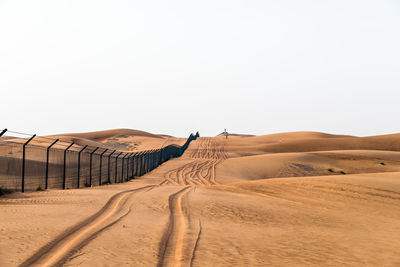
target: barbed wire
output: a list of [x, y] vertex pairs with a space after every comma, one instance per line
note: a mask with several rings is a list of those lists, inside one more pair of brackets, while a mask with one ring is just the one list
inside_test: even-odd
[[35, 134], [31, 134], [19, 132], [10, 130], [7, 129], [7, 133], [11, 133], [23, 135], [29, 136], [33, 136]]

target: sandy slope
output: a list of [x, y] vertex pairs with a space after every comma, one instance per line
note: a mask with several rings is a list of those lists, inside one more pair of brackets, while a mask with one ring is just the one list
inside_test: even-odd
[[[400, 242], [396, 237], [400, 233], [399, 184], [399, 173], [385, 174], [358, 175], [287, 179], [277, 179], [249, 182], [242, 182], [217, 187], [222, 193], [203, 192], [193, 203], [202, 213], [203, 236], [198, 251], [197, 265], [208, 264], [223, 266], [233, 265], [238, 266], [248, 265], [255, 266], [322, 266], [362, 265], [373, 266], [397, 266], [400, 262], [400, 257], [397, 252]], [[204, 206], [204, 198], [208, 200]]]
[[218, 166], [218, 176], [221, 182], [228, 182], [240, 180], [252, 180], [269, 178], [284, 177], [318, 176], [325, 175], [351, 174], [362, 173], [370, 173], [393, 172], [400, 171], [400, 152], [394, 151], [362, 150], [336, 150], [334, 151], [302, 152], [265, 154], [253, 156], [231, 158]]
[[113, 130], [109, 130], [84, 133], [72, 133], [50, 136], [53, 138], [59, 138], [66, 141], [74, 142], [78, 144], [89, 144], [93, 146], [97, 146], [115, 149], [125, 151], [132, 151], [156, 149], [165, 146], [173, 144], [183, 145], [187, 138], [178, 138], [166, 135], [158, 134], [154, 134], [138, 130], [126, 129], [115, 129]]
[[358, 137], [342, 135], [335, 135], [313, 132], [295, 132], [293, 133], [287, 133], [250, 137], [232, 137], [230, 138], [226, 148], [231, 157], [254, 155], [269, 153], [301, 152], [320, 151], [343, 150], [375, 150], [400, 151], [400, 134], [396, 134], [368, 137]]
[[145, 176], [127, 183], [88, 189], [17, 194], [0, 198], [0, 226], [0, 265], [15, 266], [19, 264], [45, 266], [52, 263], [63, 263], [67, 266], [282, 266], [398, 266], [400, 262], [398, 251], [400, 230], [400, 158], [398, 135], [363, 138], [312, 133], [289, 133], [266, 136], [201, 138], [191, 144], [182, 157], [169, 161]]
[[71, 136], [76, 137], [83, 138], [99, 142], [112, 138], [116, 136], [142, 136], [156, 138], [161, 138], [163, 137], [143, 131], [131, 129], [113, 129], [111, 130], [107, 130], [91, 132], [81, 133], [72, 133], [62, 134], [59, 136]]

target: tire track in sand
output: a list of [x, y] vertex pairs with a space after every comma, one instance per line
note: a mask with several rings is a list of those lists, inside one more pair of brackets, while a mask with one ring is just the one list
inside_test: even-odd
[[[201, 228], [198, 232], [195, 242], [192, 246], [190, 241], [186, 238], [188, 234], [190, 234], [189, 230], [191, 227], [187, 215], [185, 214], [183, 200], [194, 187], [188, 186], [169, 196], [169, 205], [170, 213], [169, 222], [159, 245], [159, 257], [158, 266], [172, 266], [177, 267], [190, 264], [193, 260], [195, 251], [198, 244], [199, 236], [201, 232]], [[194, 247], [190, 251], [190, 253], [186, 253], [190, 247]]]
[[22, 263], [20, 266], [60, 266], [79, 249], [101, 232], [116, 223], [124, 217], [130, 212], [130, 208], [124, 206], [131, 194], [147, 189], [150, 190], [156, 186], [154, 184], [142, 187], [124, 191], [116, 194], [104, 205], [102, 209], [92, 216], [85, 220], [71, 227], [55, 239], [40, 249], [33, 255]]
[[164, 180], [159, 185], [169, 184], [180, 185], [204, 185], [208, 186], [218, 184], [216, 180], [216, 167], [225, 160], [228, 156], [225, 150], [226, 141], [215, 141], [210, 138], [200, 138], [193, 143], [193, 148], [188, 149], [189, 158], [192, 158], [192, 161], [168, 172], [164, 174]]

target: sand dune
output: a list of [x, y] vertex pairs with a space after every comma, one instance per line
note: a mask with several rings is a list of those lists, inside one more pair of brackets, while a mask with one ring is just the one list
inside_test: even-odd
[[[160, 134], [153, 134], [146, 132], [137, 130], [125, 129], [116, 129], [112, 130], [82, 133], [72, 133], [44, 136], [36, 136], [30, 143], [30, 145], [35, 145], [48, 146], [56, 139], [61, 140], [53, 147], [58, 148], [64, 148], [72, 142], [80, 146], [88, 145], [92, 147], [96, 147], [114, 149], [122, 151], [137, 151], [155, 149], [170, 145], [182, 145], [186, 141], [187, 137], [181, 138]], [[5, 140], [23, 144], [28, 138], [18, 138], [6, 136], [2, 136], [0, 140]], [[74, 147], [70, 149], [74, 151]]]
[[177, 138], [172, 136], [160, 134], [154, 134], [143, 131], [128, 129], [116, 129], [110, 130], [92, 132], [82, 133], [70, 133], [50, 136], [53, 138], [59, 138], [62, 140], [82, 145], [88, 144], [92, 146], [108, 148], [124, 151], [134, 151], [155, 149], [174, 144], [181, 145], [186, 141], [186, 138]]
[[292, 133], [287, 133], [267, 135], [252, 137], [231, 137], [227, 145], [226, 150], [230, 153], [230, 157], [239, 156], [255, 155], [269, 153], [305, 152], [316, 151], [345, 150], [377, 150], [400, 151], [400, 134], [396, 134], [368, 137], [358, 137], [342, 135], [333, 135], [315, 132], [296, 132]]
[[[396, 251], [400, 244], [396, 237], [400, 232], [399, 224], [400, 218], [399, 199], [400, 193], [399, 173], [386, 173], [384, 174], [369, 174], [321, 177], [271, 179], [216, 186], [219, 190], [231, 192], [232, 195], [220, 196], [202, 210], [208, 210], [215, 222], [214, 231], [209, 232], [208, 243], [203, 239], [202, 246], [215, 245], [228, 248], [225, 255], [232, 253], [231, 257], [217, 257], [216, 250], [208, 250], [204, 247], [199, 247], [206, 257], [216, 259], [215, 265], [233, 264], [237, 266], [243, 264], [262, 266], [279, 266], [284, 265], [299, 266], [396, 266], [400, 261], [400, 257]], [[219, 235], [219, 242], [213, 245], [213, 234]], [[218, 233], [218, 227], [231, 230]], [[239, 255], [245, 251], [249, 253], [244, 258]]]
[[113, 129], [111, 130], [107, 130], [90, 132], [82, 133], [72, 133], [62, 134], [59, 136], [64, 136], [77, 137], [87, 139], [94, 141], [100, 142], [113, 137], [120, 136], [142, 136], [156, 138], [162, 138], [161, 136], [149, 133], [144, 131], [129, 129]]
[[[256, 135], [246, 134], [230, 133], [229, 132], [229, 136], [240, 137], [253, 137]], [[225, 136], [224, 132], [221, 133], [216, 136]]]
[[[399, 248], [400, 222], [400, 134], [371, 137], [358, 137], [310, 132], [299, 132], [260, 136], [240, 136], [200, 138], [192, 142], [182, 157], [170, 160], [144, 176], [126, 183], [92, 188], [11, 194], [0, 198], [0, 265], [11, 266], [36, 264], [42, 266], [62, 263], [66, 266], [322, 266], [396, 266], [400, 264]], [[175, 142], [174, 137], [126, 136], [113, 135], [93, 141], [108, 145], [112, 142], [128, 145], [139, 140], [141, 147], [150, 147], [161, 142]]]
[[400, 170], [400, 152], [394, 151], [360, 150], [335, 150], [331, 151], [281, 153], [265, 154], [253, 156], [230, 158], [218, 166], [219, 179], [225, 182], [229, 182], [239, 180], [251, 180], [281, 177], [290, 177], [313, 176], [343, 174], [370, 173], [395, 172]]

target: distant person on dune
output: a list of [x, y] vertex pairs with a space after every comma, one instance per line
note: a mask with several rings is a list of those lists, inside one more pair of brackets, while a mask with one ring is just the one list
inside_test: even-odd
[[223, 136], [224, 134], [227, 140], [229, 134], [228, 133], [225, 128], [223, 134]]

